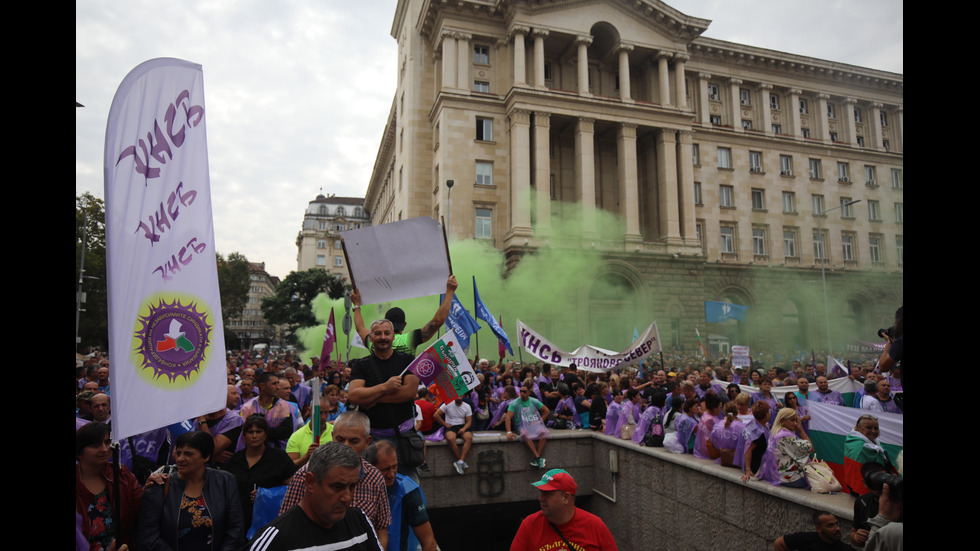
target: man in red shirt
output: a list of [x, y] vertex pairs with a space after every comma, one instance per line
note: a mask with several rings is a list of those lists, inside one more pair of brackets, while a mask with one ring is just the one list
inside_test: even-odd
[[537, 551], [541, 549], [580, 549], [588, 551], [618, 551], [612, 534], [600, 518], [575, 506], [576, 483], [569, 473], [561, 469], [552, 469], [545, 473], [541, 480], [531, 484], [540, 490], [539, 499], [541, 510], [525, 518], [520, 527], [510, 547], [510, 551]]
[[431, 395], [425, 387], [420, 387], [417, 394], [418, 398], [415, 403], [421, 413], [421, 420], [417, 419], [415, 429], [425, 435], [431, 434], [438, 426], [433, 424], [433, 416], [438, 406], [432, 400]]

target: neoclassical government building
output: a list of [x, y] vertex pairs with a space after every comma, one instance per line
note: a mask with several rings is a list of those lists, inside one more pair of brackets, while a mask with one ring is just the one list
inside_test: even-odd
[[[874, 329], [889, 323], [903, 299], [903, 75], [702, 37], [711, 22], [654, 0], [398, 0], [390, 32], [398, 44], [398, 83], [364, 203], [374, 225], [423, 215], [446, 219], [450, 237], [484, 239], [505, 254], [509, 268], [542, 247], [593, 251], [603, 259], [582, 275], [580, 289], [566, 299], [579, 313], [578, 321], [561, 329], [611, 348], [627, 344], [636, 320], [657, 320], [665, 347], [695, 348], [695, 330], [768, 350], [841, 348], [853, 339], [874, 340]], [[704, 300], [749, 305], [747, 322], [705, 324]], [[540, 331], [557, 330], [547, 319]]]

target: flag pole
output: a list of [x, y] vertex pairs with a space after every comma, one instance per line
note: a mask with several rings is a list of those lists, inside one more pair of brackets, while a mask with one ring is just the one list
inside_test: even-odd
[[351, 282], [351, 288], [356, 290], [357, 288], [354, 278], [351, 264], [349, 260], [348, 253], [346, 247], [345, 241], [342, 236], [340, 239], [344, 256]]

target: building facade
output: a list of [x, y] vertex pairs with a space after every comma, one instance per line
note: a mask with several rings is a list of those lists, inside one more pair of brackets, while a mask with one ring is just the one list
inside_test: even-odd
[[271, 275], [266, 271], [264, 262], [249, 262], [250, 284], [247, 303], [240, 317], [234, 318], [229, 322], [229, 327], [240, 342], [236, 345], [245, 349], [259, 343], [279, 342], [278, 327], [266, 324], [261, 308], [262, 299], [275, 295], [275, 290], [280, 281], [279, 277]]
[[[447, 3], [424, 0], [399, 0], [390, 32], [398, 44], [398, 85], [364, 204], [375, 224], [422, 216], [444, 217], [451, 238], [485, 239], [504, 252], [509, 268], [542, 246], [597, 251], [604, 260], [582, 276], [580, 293], [567, 299], [588, 314], [560, 330], [613, 347], [602, 335], [631, 334], [635, 319], [656, 319], [665, 347], [694, 348], [695, 328], [766, 349], [839, 349], [850, 338], [874, 340], [874, 328], [888, 322], [903, 299], [903, 75], [701, 37], [711, 21], [687, 15], [658, 0], [553, 1], [469, 0]], [[703, 302], [710, 299], [750, 306], [747, 322], [706, 327]], [[611, 285], [628, 290], [613, 305], [597, 289]]]
[[341, 232], [360, 228], [371, 224], [370, 218], [363, 205], [363, 198], [327, 196], [320, 194], [309, 204], [304, 216], [303, 225], [297, 237], [296, 244], [298, 248], [297, 261], [297, 271], [305, 271], [313, 267], [321, 268], [343, 279], [348, 279], [348, 271], [340, 239]]

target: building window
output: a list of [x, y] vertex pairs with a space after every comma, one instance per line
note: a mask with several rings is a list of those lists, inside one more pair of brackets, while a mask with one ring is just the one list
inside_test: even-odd
[[732, 168], [731, 159], [731, 148], [723, 148], [719, 147], [717, 150], [717, 154], [718, 168], [728, 169]]
[[717, 101], [721, 99], [720, 96], [720, 90], [718, 85], [708, 83], [708, 91], [709, 99]]
[[815, 259], [823, 259], [825, 258], [824, 254], [826, 249], [825, 244], [825, 233], [818, 230], [813, 231], [814, 255]]
[[836, 118], [835, 104], [827, 102], [827, 116], [832, 119]]
[[322, 231], [326, 230], [327, 224], [327, 222], [325, 221], [319, 221], [318, 224], [318, 228], [321, 232]]
[[326, 266], [326, 259], [325, 255], [317, 255], [316, 258], [316, 265], [319, 266]]
[[862, 136], [858, 136], [857, 139], [857, 145], [862, 148], [865, 147], [865, 138]]
[[317, 241], [317, 248], [320, 249], [326, 248], [326, 241], [322, 239], [321, 239]]
[[861, 108], [855, 106], [854, 111], [854, 121], [857, 123], [862, 123], [862, 112]]
[[474, 55], [473, 62], [477, 64], [482, 64], [486, 65], [489, 64], [489, 46], [483, 45], [474, 45]]
[[740, 97], [740, 101], [741, 105], [746, 106], [751, 106], [751, 94], [750, 90], [746, 89], [740, 89], [739, 93]]
[[839, 141], [838, 136], [838, 132], [830, 132], [830, 140], [834, 143], [840, 142]]
[[852, 201], [850, 197], [840, 197], [840, 206], [841, 214], [842, 218], [853, 218], [853, 214], [851, 210], [851, 201]]
[[475, 238], [480, 239], [492, 239], [492, 209], [476, 208], [476, 215]]
[[493, 119], [477, 117], [476, 122], [476, 141], [493, 141], [493, 133], [492, 129], [493, 125]]
[[773, 124], [772, 127], [772, 132], [775, 134], [782, 134], [781, 124]]
[[762, 163], [762, 152], [751, 151], [749, 152], [750, 158], [750, 172], [763, 172]]
[[816, 216], [822, 216], [824, 213], [824, 195], [813, 195], [812, 200], [813, 214]]
[[779, 96], [775, 94], [770, 94], [769, 101], [770, 99], [770, 108], [774, 110], [779, 110], [780, 107]]
[[880, 122], [882, 127], [887, 127], [888, 125], [888, 121], [887, 112], [883, 111], [879, 111], [880, 117]]
[[782, 197], [783, 213], [788, 214], [796, 214], [795, 193], [791, 192], [783, 192]]
[[338, 223], [334, 225], [334, 231], [339, 232], [345, 231], [345, 225], [342, 223]]
[[800, 98], [799, 101], [799, 110], [800, 114], [807, 114], [809, 113], [808, 104], [808, 100], [805, 98]]
[[902, 171], [899, 169], [891, 169], [891, 173], [892, 189], [900, 189], [903, 187], [902, 182]]
[[896, 259], [899, 266], [903, 265], [903, 255], [904, 251], [903, 236], [899, 235], [896, 238]]
[[720, 188], [720, 207], [733, 207], [733, 190], [732, 186], [722, 185]]
[[870, 261], [875, 264], [882, 263], [881, 254], [881, 238], [877, 236], [870, 236], [869, 239], [869, 248], [868, 252]]
[[849, 168], [848, 163], [839, 162], [837, 163], [838, 181], [844, 183], [849, 182]]
[[821, 159], [809, 159], [809, 171], [811, 179], [820, 179], [822, 171], [821, 168]]
[[752, 122], [751, 120], [743, 119], [741, 122], [742, 128], [745, 130], [751, 130], [752, 128]]
[[792, 157], [787, 155], [780, 155], [780, 167], [781, 175], [792, 176], [793, 173], [792, 168]]
[[901, 225], [904, 221], [904, 210], [903, 203], [894, 203], [895, 217], [895, 222]]
[[700, 245], [704, 248], [703, 234], [704, 236], [703, 227], [703, 222], [700, 221], [696, 223], [696, 236]]
[[342, 241], [340, 239], [336, 239], [334, 243], [334, 249], [337, 250], [341, 250], [343, 247]]
[[751, 194], [752, 206], [753, 210], [765, 210], [765, 195], [763, 189], [752, 189]]
[[474, 81], [474, 91], [482, 93], [489, 93], [490, 89], [489, 82], [483, 81]]
[[842, 259], [845, 261], [854, 261], [854, 239], [853, 235], [849, 234], [843, 234], [841, 240], [842, 238]]
[[334, 266], [337, 267], [342, 267], [344, 264], [343, 260], [343, 256], [334, 256]]
[[692, 144], [692, 158], [694, 166], [700, 166], [700, 159], [699, 144]]
[[887, 152], [891, 150], [890, 145], [890, 141], [886, 139], [884, 139], [882, 143], [883, 143], [883, 147], [885, 150]]
[[874, 221], [881, 221], [881, 215], [880, 210], [879, 201], [875, 200], [868, 200], [868, 212], [869, 220]]
[[753, 235], [752, 237], [753, 241], [753, 254], [759, 256], [766, 256], [766, 228], [757, 227], [752, 229]]
[[803, 138], [810, 138], [810, 130], [807, 128], [802, 128], [801, 130], [801, 134]]
[[701, 182], [694, 182], [694, 195], [695, 205], [703, 205], [702, 186]]
[[721, 125], [722, 121], [721, 116], [717, 115], [710, 115], [710, 123], [713, 125]]
[[552, 66], [551, 62], [545, 62], [544, 67], [544, 77], [545, 81], [552, 81], [553, 79], [552, 70]]
[[722, 226], [720, 235], [721, 239], [721, 253], [735, 253], [735, 240], [734, 227], [728, 226]]
[[493, 185], [493, 178], [492, 176], [493, 166], [492, 162], [480, 161], [476, 161], [476, 185], [481, 185], [488, 186]]
[[797, 234], [796, 230], [790, 229], [784, 229], [784, 257], [794, 258], [797, 257]]
[[864, 169], [865, 175], [866, 185], [871, 186], [876, 186], [876, 170], [875, 166], [865, 165]]

